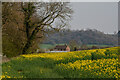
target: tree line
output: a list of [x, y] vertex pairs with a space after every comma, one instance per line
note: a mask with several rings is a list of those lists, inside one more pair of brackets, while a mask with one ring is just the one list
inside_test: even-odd
[[102, 45], [110, 45], [117, 46], [118, 44], [118, 35], [116, 34], [106, 34], [97, 30], [93, 29], [95, 30], [91, 29], [85, 30], [70, 30], [64, 29], [66, 30], [63, 30], [57, 33], [51, 34], [45, 38], [44, 42], [42, 43], [49, 44], [58, 44], [65, 43], [70, 44], [68, 43], [73, 42], [75, 43], [76, 41], [76, 44], [80, 45], [87, 44]]

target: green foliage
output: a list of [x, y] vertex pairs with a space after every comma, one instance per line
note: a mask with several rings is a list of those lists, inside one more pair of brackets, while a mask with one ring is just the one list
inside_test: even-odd
[[5, 37], [2, 38], [4, 44], [2, 44], [2, 47], [3, 55], [5, 55], [10, 58], [11, 57], [18, 56], [20, 54], [21, 50], [20, 48], [15, 45], [15, 44], [10, 41], [12, 40], [10, 40]]

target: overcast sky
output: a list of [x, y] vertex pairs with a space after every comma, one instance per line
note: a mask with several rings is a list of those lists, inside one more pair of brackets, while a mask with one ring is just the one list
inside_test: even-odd
[[73, 18], [70, 23], [71, 27], [71, 29], [88, 29], [86, 28], [92, 29], [96, 29], [105, 33], [109, 33], [110, 34], [116, 32], [114, 31], [118, 31], [118, 3], [116, 2], [72, 2], [71, 5], [73, 9], [74, 13], [73, 12], [73, 17], [71, 18]]

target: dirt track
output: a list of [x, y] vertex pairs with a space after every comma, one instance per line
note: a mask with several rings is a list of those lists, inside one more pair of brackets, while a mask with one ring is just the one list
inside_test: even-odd
[[7, 62], [11, 60], [9, 58], [0, 56], [0, 63], [3, 62]]

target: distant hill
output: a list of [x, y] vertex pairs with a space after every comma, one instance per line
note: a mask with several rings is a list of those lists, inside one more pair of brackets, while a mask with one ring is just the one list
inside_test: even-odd
[[118, 31], [118, 44], [120, 47], [120, 31]]
[[104, 33], [97, 30], [93, 30], [89, 29], [87, 30], [63, 30], [59, 32], [54, 32], [56, 33], [50, 34], [50, 35], [46, 37], [45, 41], [42, 43], [49, 44], [58, 44], [65, 43], [70, 44], [68, 43], [72, 40], [74, 40], [79, 44], [89, 44], [104, 45], [112, 45], [114, 46], [118, 44], [117, 41], [118, 43], [118, 35], [116, 34], [104, 34]]

